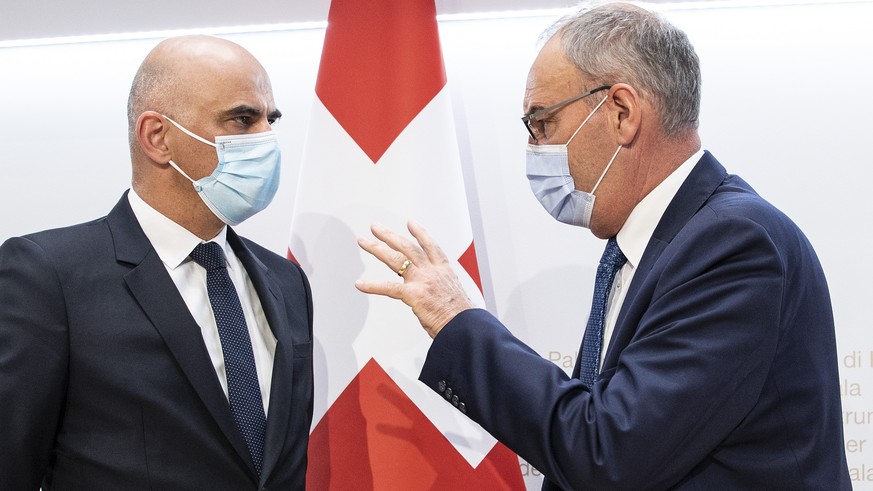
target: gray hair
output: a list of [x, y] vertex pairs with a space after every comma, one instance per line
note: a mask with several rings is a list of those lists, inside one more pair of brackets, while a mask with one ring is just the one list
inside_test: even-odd
[[701, 87], [699, 60], [686, 34], [655, 13], [627, 4], [608, 4], [582, 10], [558, 21], [543, 34], [548, 37], [558, 35], [565, 55], [579, 69], [593, 78], [596, 85], [607, 85], [624, 82], [651, 99], [659, 113], [663, 132], [670, 135], [698, 127]]
[[[174, 102], [178, 97], [179, 80], [175, 73], [167, 67], [160, 64], [146, 61], [142, 64], [134, 77], [128, 99], [127, 108], [129, 142], [132, 149], [136, 147], [136, 125], [139, 115], [148, 110], [163, 112], [174, 106]], [[173, 117], [180, 117], [175, 112]]]

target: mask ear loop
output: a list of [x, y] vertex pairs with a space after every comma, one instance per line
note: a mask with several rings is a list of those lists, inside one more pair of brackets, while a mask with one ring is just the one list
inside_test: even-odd
[[566, 145], [568, 146], [573, 139], [574, 139], [576, 135], [581, 129], [584, 125], [594, 114], [606, 101], [608, 99], [608, 95], [603, 98], [589, 114], [583, 121], [567, 142]]
[[196, 181], [194, 180], [183, 171], [173, 160], [169, 160], [169, 164], [174, 168], [182, 175], [186, 178], [193, 184], [197, 187]]
[[[170, 118], [162, 114], [162, 116], [182, 131], [193, 138], [211, 146], [217, 148], [216, 144], [208, 141], [192, 132]], [[197, 192], [201, 191], [201, 186], [178, 166], [171, 158], [168, 163], [182, 175], [190, 181], [194, 186]]]
[[605, 168], [600, 177], [596, 183], [590, 194], [594, 195], [593, 194], [603, 179], [622, 147], [620, 144], [619, 146]]
[[213, 147], [217, 148], [217, 144], [209, 141], [195, 134], [170, 118], [162, 114], [163, 117], [169, 121], [179, 129], [188, 135], [204, 143]]

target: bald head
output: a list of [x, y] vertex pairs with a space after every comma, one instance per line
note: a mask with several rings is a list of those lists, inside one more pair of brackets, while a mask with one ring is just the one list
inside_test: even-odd
[[185, 120], [192, 106], [215, 86], [222, 83], [239, 71], [260, 73], [268, 89], [269, 80], [262, 66], [248, 51], [233, 42], [212, 36], [194, 35], [170, 38], [161, 42], [147, 55], [135, 76], [132, 84], [127, 107], [131, 150], [136, 146], [135, 128], [138, 116], [145, 111], [155, 111]]
[[146, 57], [134, 78], [128, 102], [129, 136], [132, 170], [132, 187], [139, 196], [154, 209], [204, 239], [213, 237], [225, 225], [206, 205], [191, 182], [210, 176], [218, 167], [218, 152], [211, 143], [219, 136], [254, 134], [270, 131], [273, 123], [282, 115], [275, 104], [269, 79], [263, 67], [248, 51], [229, 41], [209, 36], [187, 36], [168, 39], [158, 44]]

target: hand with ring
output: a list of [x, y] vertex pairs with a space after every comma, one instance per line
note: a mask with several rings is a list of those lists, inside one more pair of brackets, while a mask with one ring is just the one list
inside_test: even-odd
[[397, 271], [398, 276], [402, 277], [405, 273], [408, 268], [411, 264], [411, 261], [408, 259], [406, 259], [401, 266]]
[[372, 225], [371, 231], [377, 240], [369, 238], [359, 238], [357, 242], [360, 247], [384, 263], [402, 278], [403, 282], [375, 282], [359, 280], [355, 283], [356, 288], [365, 293], [381, 295], [400, 300], [410, 306], [424, 328], [432, 338], [452, 319], [459, 313], [473, 307], [449, 261], [439, 246], [420, 224], [409, 222], [408, 229], [415, 242], [380, 225]]

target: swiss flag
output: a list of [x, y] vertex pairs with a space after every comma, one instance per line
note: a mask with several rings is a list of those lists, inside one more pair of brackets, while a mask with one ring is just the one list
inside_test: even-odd
[[289, 258], [301, 264], [311, 280], [315, 305], [315, 396], [313, 425], [309, 449], [308, 488], [345, 490], [524, 489], [518, 457], [416, 379], [431, 341], [407, 306], [395, 300], [361, 294], [353, 285], [357, 278], [400, 280], [375, 258], [358, 249], [355, 238], [369, 234], [369, 225], [375, 222], [400, 230], [410, 218], [426, 226], [449, 257], [457, 258], [456, 271], [474, 302], [482, 305], [481, 285], [437, 26], [434, 0], [332, 0], [291, 229]]

